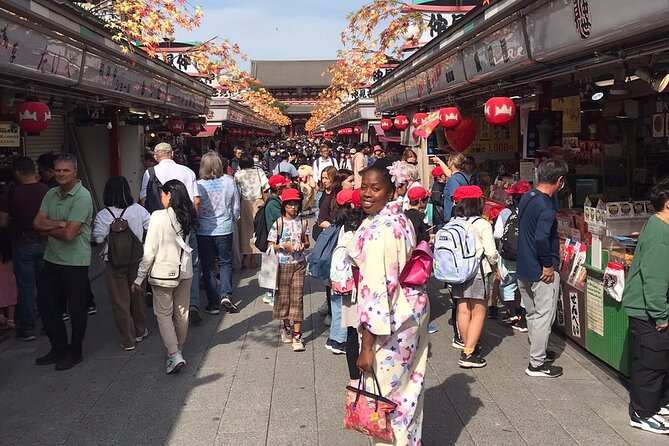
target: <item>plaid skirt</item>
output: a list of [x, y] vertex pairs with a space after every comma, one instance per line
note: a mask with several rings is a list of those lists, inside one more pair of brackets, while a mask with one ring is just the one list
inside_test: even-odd
[[306, 262], [296, 263], [278, 264], [278, 288], [275, 293], [275, 298], [273, 310], [273, 318], [278, 320], [289, 319], [295, 322], [302, 322], [304, 317], [303, 302], [303, 291], [306, 269]]

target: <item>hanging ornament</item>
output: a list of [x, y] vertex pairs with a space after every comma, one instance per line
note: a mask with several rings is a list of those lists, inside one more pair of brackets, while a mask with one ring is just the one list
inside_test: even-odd
[[492, 97], [486, 102], [484, 107], [486, 120], [492, 125], [501, 126], [507, 126], [512, 122], [515, 116], [516, 110], [514, 102], [508, 97]]
[[418, 128], [424, 121], [426, 119], [428, 115], [429, 114], [425, 113], [420, 112], [422, 113], [417, 113], [413, 115], [412, 123], [414, 128]]
[[475, 120], [471, 117], [464, 117], [456, 128], [451, 131], [445, 133], [446, 139], [452, 149], [458, 152], [462, 152], [468, 149], [475, 140], [477, 132], [477, 125]]
[[355, 135], [359, 135], [362, 134], [362, 130], [363, 131], [361, 126], [356, 126], [353, 128], [353, 132]]
[[380, 125], [382, 129], [384, 132], [387, 131], [391, 130], [393, 127], [393, 122], [391, 119], [385, 118], [380, 121]]
[[20, 104], [17, 110], [19, 126], [23, 130], [29, 133], [35, 133], [37, 134], [47, 129], [51, 118], [51, 113], [49, 107], [44, 103], [37, 101], [27, 101]]
[[460, 123], [462, 119], [461, 113], [457, 107], [447, 107], [441, 109], [439, 114], [440, 120], [440, 124], [443, 128], [447, 130], [451, 130], [457, 127]]
[[175, 136], [179, 136], [184, 130], [184, 122], [181, 120], [175, 119], [168, 121], [168, 128], [171, 134]]
[[196, 122], [192, 122], [188, 124], [186, 131], [192, 135], [193, 136], [195, 136], [199, 134], [201, 130], [201, 125]]
[[398, 130], [402, 131], [409, 127], [409, 119], [404, 115], [398, 115], [394, 120], [394, 125]]

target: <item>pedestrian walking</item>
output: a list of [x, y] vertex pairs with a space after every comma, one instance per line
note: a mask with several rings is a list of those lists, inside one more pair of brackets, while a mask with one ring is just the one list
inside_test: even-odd
[[535, 377], [559, 377], [562, 373], [562, 368], [551, 365], [554, 359], [554, 353], [547, 350], [550, 333], [556, 314], [559, 295], [560, 279], [558, 271], [559, 263], [559, 242], [557, 234], [557, 222], [556, 218], [557, 208], [555, 196], [564, 186], [569, 168], [563, 159], [547, 159], [538, 166], [538, 185], [522, 197], [518, 205], [519, 225], [517, 276], [522, 302], [525, 308], [530, 347], [530, 360], [525, 374]]
[[[148, 334], [146, 327], [146, 304], [144, 298], [144, 289], [139, 292], [132, 291], [132, 283], [135, 281], [143, 250], [132, 251], [133, 236], [140, 246], [149, 223], [150, 215], [144, 207], [134, 202], [127, 179], [121, 176], [115, 176], [108, 179], [103, 192], [103, 200], [105, 207], [95, 217], [92, 236], [97, 244], [105, 243], [102, 255], [105, 262], [105, 277], [110, 299], [115, 326], [121, 338], [121, 347], [127, 351], [134, 350], [137, 343], [141, 342]], [[124, 220], [125, 231], [131, 231], [122, 241], [111, 234], [113, 223], [119, 224], [119, 220]], [[111, 258], [110, 249], [121, 258]], [[141, 254], [136, 258], [132, 258], [133, 251]], [[120, 232], [121, 228], [117, 226], [113, 229]]]
[[451, 174], [444, 187], [443, 197], [444, 201], [443, 207], [444, 211], [444, 222], [446, 223], [452, 218], [453, 203], [453, 196], [457, 188], [471, 184], [469, 175], [465, 172], [466, 158], [462, 153], [454, 153], [449, 156], [446, 165]]
[[[90, 242], [93, 207], [90, 193], [77, 178], [77, 160], [72, 154], [62, 154], [54, 162], [55, 174], [59, 187], [53, 188], [46, 193], [34, 221], [34, 228], [48, 236], [47, 244], [44, 256], [44, 265], [38, 278], [37, 287], [37, 303], [44, 327], [50, 340], [51, 348], [49, 353], [36, 359], [36, 365], [55, 364], [56, 371], [70, 369], [82, 361], [82, 346], [87, 326], [87, 308], [86, 304], [89, 288], [88, 271], [91, 259], [91, 249]], [[64, 290], [71, 319], [71, 340], [68, 344], [68, 336], [58, 301]]]
[[133, 291], [140, 292], [145, 279], [153, 286], [153, 307], [162, 339], [168, 354], [166, 366], [166, 374], [176, 373], [187, 364], [181, 353], [187, 336], [189, 313], [189, 293], [193, 276], [191, 253], [189, 238], [194, 236], [194, 232], [197, 225], [197, 216], [186, 187], [179, 180], [171, 180], [162, 185], [161, 199], [164, 209], [156, 211], [151, 215], [144, 248], [144, 254], [138, 269], [137, 277], [132, 286]]
[[240, 217], [238, 221], [238, 226], [240, 249], [242, 256], [242, 268], [257, 268], [258, 265], [253, 255], [260, 253], [253, 243], [253, 222], [257, 211], [264, 203], [263, 198], [268, 188], [268, 180], [263, 171], [254, 168], [252, 157], [243, 154], [239, 162], [240, 169], [234, 175], [235, 180], [240, 190], [241, 194]]
[[268, 240], [270, 245], [278, 255], [278, 287], [276, 291], [273, 312], [274, 319], [283, 321], [280, 333], [281, 343], [292, 343], [292, 349], [296, 352], [305, 350], [302, 338], [302, 322], [304, 318], [303, 297], [303, 292], [306, 269], [306, 263], [305, 250], [309, 248], [309, 230], [305, 221], [299, 218], [301, 210], [301, 198], [299, 192], [295, 189], [285, 189], [281, 195], [282, 215], [272, 226], [268, 235]]

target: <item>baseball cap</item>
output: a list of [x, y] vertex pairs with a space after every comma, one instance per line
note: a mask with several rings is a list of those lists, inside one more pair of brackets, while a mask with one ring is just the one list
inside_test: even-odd
[[445, 174], [441, 166], [436, 166], [438, 167], [434, 167], [431, 172], [431, 175], [435, 178]]
[[342, 190], [337, 194], [336, 198], [337, 202], [340, 206], [344, 206], [352, 203], [353, 201], [354, 190]]
[[461, 186], [457, 188], [454, 194], [454, 201], [458, 202], [463, 199], [472, 198], [481, 198], [484, 196], [482, 191], [480, 187], [473, 185], [468, 186]]
[[360, 194], [361, 192], [360, 188], [358, 188], [353, 190], [352, 201], [353, 205], [358, 208], [362, 207]]
[[169, 143], [163, 142], [156, 145], [153, 151], [154, 155], [162, 155], [169, 154], [173, 152], [172, 146]]
[[349, 151], [349, 155], [350, 154], [352, 155], [357, 153], [356, 149], [355, 148], [351, 148]]
[[291, 183], [285, 176], [281, 175], [274, 175], [269, 178], [269, 186], [273, 189], [277, 189], [278, 187], [287, 186], [291, 184]]
[[431, 192], [427, 190], [421, 186], [415, 186], [408, 190], [407, 195], [409, 201], [416, 201], [421, 200], [427, 198], [431, 196]]
[[281, 195], [281, 199], [282, 203], [284, 203], [290, 201], [299, 201], [301, 200], [299, 192], [295, 189], [291, 188], [284, 190], [282, 194]]
[[526, 181], [521, 180], [516, 182], [509, 188], [504, 191], [509, 194], [514, 195], [516, 194], [521, 195], [531, 190], [532, 186]]

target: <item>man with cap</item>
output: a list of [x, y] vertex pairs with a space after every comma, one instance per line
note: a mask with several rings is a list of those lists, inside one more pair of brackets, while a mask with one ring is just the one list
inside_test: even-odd
[[[277, 174], [270, 177], [268, 181], [270, 189], [270, 192], [265, 205], [265, 222], [267, 228], [271, 228], [274, 223], [281, 217], [281, 201], [280, 197], [282, 192], [291, 185], [291, 181], [283, 175], [279, 175]], [[274, 290], [267, 290], [263, 296], [263, 302], [273, 306], [274, 300]]]
[[[199, 212], [200, 200], [200, 195], [195, 174], [190, 168], [178, 164], [173, 160], [174, 154], [172, 147], [169, 143], [163, 142], [156, 145], [154, 149], [154, 156], [158, 164], [144, 172], [140, 193], [140, 203], [151, 212], [158, 209], [150, 209], [147, 205], [148, 194], [155, 194], [155, 181], [161, 189], [163, 184], [171, 180], [178, 180], [183, 183], [195, 208], [196, 212]], [[200, 265], [196, 237], [190, 237], [190, 242], [193, 273], [193, 279], [190, 292], [189, 320], [195, 325], [203, 321], [200, 313]]]
[[432, 169], [431, 174], [433, 178], [433, 181], [431, 190], [430, 203], [432, 203], [432, 222], [435, 227], [440, 227], [444, 222], [444, 207], [443, 195], [445, 184], [447, 180], [447, 176], [444, 170], [441, 166], [437, 166]]

